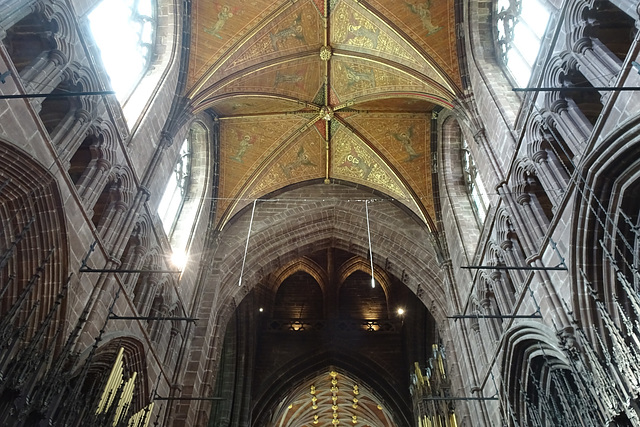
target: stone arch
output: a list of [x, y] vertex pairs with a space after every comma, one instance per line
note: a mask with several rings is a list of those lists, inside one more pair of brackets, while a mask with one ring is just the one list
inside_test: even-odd
[[76, 364], [76, 369], [80, 368], [79, 374], [82, 375], [82, 365], [88, 364], [85, 378], [78, 378], [87, 386], [91, 384], [104, 387], [120, 348], [123, 348], [123, 363], [127, 377], [137, 371], [134, 399], [132, 403], [133, 409], [128, 413], [133, 414], [141, 409], [148, 403], [147, 399], [151, 392], [150, 382], [154, 380], [149, 378], [147, 367], [147, 357], [144, 345], [139, 339], [124, 332], [112, 332], [104, 334], [100, 343], [96, 342], [97, 346], [95, 349], [89, 347], [82, 352]]
[[[348, 200], [360, 200], [368, 195], [364, 190], [338, 185], [312, 184], [319, 191], [340, 191], [346, 199], [341, 201], [333, 197], [321, 202], [312, 202], [297, 209], [287, 209], [287, 203], [271, 205], [266, 211], [261, 208], [270, 201], [257, 203], [242, 282], [243, 286], [238, 286], [238, 277], [243, 259], [251, 206], [246, 208], [234, 217], [217, 236], [217, 247], [214, 255], [221, 268], [200, 279], [220, 283], [216, 290], [206, 286], [197, 297], [197, 301], [205, 302], [196, 309], [197, 317], [208, 321], [207, 327], [198, 328], [195, 341], [201, 343], [202, 347], [193, 348], [191, 361], [198, 367], [198, 372], [216, 373], [214, 362], [219, 359], [226, 326], [235, 309], [252, 288], [263, 282], [264, 277], [270, 271], [276, 271], [311, 250], [322, 250], [332, 247], [365, 258], [369, 252], [365, 220], [359, 228], [349, 220], [353, 215], [364, 216], [362, 203], [352, 204]], [[414, 295], [420, 285], [424, 293], [434, 298], [432, 307], [435, 320], [444, 321], [448, 304], [435, 249], [431, 245], [428, 229], [391, 201], [379, 202], [377, 208], [371, 212], [372, 240], [380, 242], [374, 247], [374, 259], [386, 259], [385, 269], [398, 276]], [[296, 241], [297, 249], [284, 251], [275, 248], [283, 247], [278, 240], [279, 235]], [[306, 194], [307, 187], [300, 187], [278, 197], [278, 203], [285, 196], [301, 199], [299, 193]], [[203, 390], [208, 390], [214, 378], [205, 378], [201, 386]], [[215, 319], [211, 317], [212, 310], [211, 303], [217, 307]], [[205, 334], [200, 341], [200, 333]]]
[[[520, 390], [524, 390], [528, 392], [533, 380], [537, 378], [543, 381], [546, 388], [549, 369], [558, 366], [569, 368], [569, 362], [566, 356], [557, 344], [557, 339], [554, 332], [543, 324], [527, 321], [518, 324], [505, 333], [503, 340], [503, 354], [499, 364], [502, 388], [502, 395], [507, 397], [509, 408], [515, 418], [521, 422], [525, 422], [528, 418], [527, 403]], [[541, 368], [537, 362], [542, 358], [551, 361], [551, 366]]]
[[[100, 190], [108, 179], [113, 167], [116, 163], [116, 139], [117, 132], [110, 123], [98, 120], [87, 130], [87, 135], [79, 147], [68, 147], [67, 153], [74, 152], [73, 156], [69, 160], [69, 167], [77, 177], [76, 190], [87, 208], [93, 207], [100, 195]], [[87, 164], [81, 161], [88, 159]]]
[[[614, 298], [624, 301], [638, 298], [629, 296], [628, 284], [634, 288], [638, 285], [637, 268], [633, 264], [636, 236], [633, 225], [637, 223], [640, 211], [637, 195], [640, 190], [640, 140], [638, 134], [640, 123], [636, 119], [622, 124], [616, 131], [608, 136], [585, 160], [584, 175], [580, 183], [582, 197], [577, 198], [572, 233], [571, 257], [575, 260], [572, 266], [574, 305], [574, 312], [581, 325], [597, 325], [599, 334], [607, 334], [589, 289], [595, 292], [608, 311], [615, 313]], [[634, 310], [627, 306], [630, 315], [634, 316]]]
[[[380, 393], [376, 396], [380, 399], [382, 404], [392, 408], [390, 412], [400, 418], [395, 420], [400, 425], [410, 425], [409, 421], [411, 417], [407, 402], [395, 393], [396, 388], [388, 385], [397, 384], [398, 379], [394, 378], [381, 367], [369, 360], [365, 363], [361, 360], [356, 360], [344, 353], [339, 348], [333, 350], [337, 357], [332, 357], [330, 352], [308, 354], [300, 357], [290, 363], [288, 371], [284, 375], [291, 380], [285, 382], [277, 380], [283, 377], [281, 372], [275, 373], [268, 383], [270, 384], [256, 401], [261, 405], [255, 408], [257, 425], [266, 420], [268, 409], [277, 404], [276, 399], [291, 392], [291, 388], [306, 382], [308, 378], [317, 376], [324, 372], [334, 370], [338, 372], [357, 379], [368, 378], [370, 383], [361, 382], [367, 385], [368, 389]], [[339, 365], [333, 364], [333, 360], [340, 361]]]
[[190, 16], [190, 5], [170, 0], [156, 0], [156, 24], [155, 36], [156, 40], [153, 47], [153, 52], [149, 66], [139, 82], [122, 107], [125, 116], [133, 135], [142, 121], [151, 117], [150, 108], [155, 102], [164, 101], [168, 94], [163, 93], [163, 89], [174, 90], [176, 83], [171, 84], [169, 77], [174, 64], [180, 57], [180, 50], [184, 48], [180, 42], [183, 27], [188, 20], [183, 21], [178, 17], [185, 16]]
[[[55, 178], [39, 163], [13, 143], [0, 140], [0, 168], [2, 172], [0, 196], [0, 245], [1, 249], [0, 262], [0, 283], [7, 287], [0, 306], [0, 313], [6, 315], [12, 308], [27, 311], [39, 301], [39, 305], [29, 321], [27, 336], [44, 320], [47, 314], [53, 307], [56, 297], [62, 290], [68, 279], [69, 267], [69, 251], [67, 237], [67, 224], [61, 195]], [[67, 302], [66, 297], [52, 320], [53, 331], [65, 317]]]
[[271, 287], [273, 291], [289, 276], [294, 273], [302, 271], [313, 277], [326, 294], [326, 289], [328, 281], [325, 271], [314, 261], [306, 257], [303, 257], [283, 267], [273, 273], [274, 279]]
[[[450, 253], [461, 253], [472, 254], [476, 249], [475, 245], [479, 238], [480, 232], [479, 224], [470, 201], [465, 182], [462, 158], [462, 145], [463, 131], [457, 119], [452, 115], [443, 115], [443, 119], [439, 133], [440, 137], [438, 150], [440, 160], [438, 173], [442, 176], [440, 180], [441, 194], [447, 196], [442, 202], [443, 218], [452, 218], [452, 221], [445, 221], [446, 232]], [[461, 246], [461, 251], [454, 251], [455, 244]], [[467, 259], [460, 264], [469, 263], [467, 254]], [[451, 212], [450, 216], [445, 214]]]
[[[348, 260], [340, 266], [337, 273], [339, 289], [343, 285], [347, 278], [355, 272], [358, 271], [371, 275], [371, 269], [370, 262], [365, 258], [356, 256]], [[389, 289], [391, 281], [389, 277], [385, 271], [374, 264], [374, 269], [373, 274], [376, 284], [380, 285], [384, 291], [387, 298], [387, 304], [389, 303], [388, 299]]]

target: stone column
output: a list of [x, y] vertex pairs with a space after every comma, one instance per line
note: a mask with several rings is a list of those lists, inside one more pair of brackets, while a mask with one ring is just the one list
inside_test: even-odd
[[54, 131], [51, 136], [52, 141], [58, 148], [59, 159], [68, 167], [69, 162], [83, 141], [85, 134], [91, 123], [91, 114], [86, 110], [79, 108], [67, 115], [63, 121]]
[[101, 158], [89, 163], [85, 172], [78, 182], [76, 186], [79, 195], [83, 200], [86, 207], [91, 211], [97, 200], [100, 196], [102, 191], [101, 190], [105, 186], [111, 166], [110, 162], [103, 158]]
[[537, 167], [538, 175], [543, 188], [546, 194], [550, 195], [554, 210], [562, 199], [566, 188], [568, 177], [562, 166], [554, 153], [544, 149], [533, 154], [532, 159]]
[[[503, 183], [496, 188], [500, 197], [505, 203], [515, 223], [516, 229], [522, 230], [526, 230], [526, 223], [522, 217], [520, 210], [517, 204], [514, 200], [513, 194], [506, 184], [507, 183]], [[527, 252], [532, 253], [537, 249], [535, 243], [531, 239], [530, 233], [519, 233], [519, 235], [524, 241], [523, 245], [524, 245], [523, 249]]]
[[[62, 72], [69, 60], [64, 53], [59, 50], [55, 49], [50, 51], [41, 53], [34, 62], [24, 68], [21, 73], [21, 77], [25, 84], [25, 90], [29, 93], [45, 93], [50, 92], [62, 82]], [[44, 98], [38, 98], [35, 100], [41, 100]]]
[[6, 32], [25, 17], [37, 10], [37, 2], [33, 0], [26, 1], [20, 0], [7, 0], [1, 3], [0, 8], [4, 11], [0, 16], [0, 40], [6, 37]]
[[515, 301], [515, 293], [510, 283], [506, 282], [503, 278], [503, 274], [501, 270], [495, 270], [490, 273], [490, 278], [493, 282], [493, 288], [498, 292], [495, 292], [498, 305], [504, 313], [510, 313], [513, 309]]
[[[499, 325], [501, 319], [493, 318], [485, 318], [484, 321], [490, 337], [493, 342], [497, 342], [500, 336], [500, 331], [501, 327]], [[493, 306], [492, 300], [490, 297], [490, 293], [485, 291], [485, 298], [480, 301], [482, 307], [485, 314], [489, 316], [493, 316], [497, 315], [497, 313]]]
[[554, 118], [555, 125], [562, 137], [569, 145], [571, 150], [577, 158], [584, 150], [585, 143], [590, 136], [593, 128], [592, 124], [587, 119], [573, 100], [569, 99], [561, 99], [554, 102], [551, 107], [552, 111], [559, 116], [559, 120]]
[[534, 208], [533, 204], [534, 200], [530, 193], [525, 193], [518, 196], [517, 202], [521, 205], [524, 212], [525, 221], [526, 220], [530, 230], [532, 230], [538, 242], [544, 235], [544, 231], [543, 224], [539, 216], [538, 209]]

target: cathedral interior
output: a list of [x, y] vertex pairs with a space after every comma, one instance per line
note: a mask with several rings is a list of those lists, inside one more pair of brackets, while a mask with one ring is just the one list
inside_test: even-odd
[[640, 5], [629, 0], [0, 0], [0, 426], [390, 427], [640, 426]]

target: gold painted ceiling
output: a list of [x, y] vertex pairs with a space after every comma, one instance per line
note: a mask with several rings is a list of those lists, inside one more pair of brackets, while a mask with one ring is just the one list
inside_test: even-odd
[[345, 181], [367, 186], [402, 202], [430, 227], [434, 216], [431, 175], [431, 113], [435, 106], [450, 108], [461, 87], [456, 48], [454, 0], [280, 0], [194, 0], [187, 93], [196, 112], [209, 109], [220, 119], [220, 176], [218, 226], [222, 227], [237, 212], [256, 198], [263, 197], [288, 185], [310, 180]]

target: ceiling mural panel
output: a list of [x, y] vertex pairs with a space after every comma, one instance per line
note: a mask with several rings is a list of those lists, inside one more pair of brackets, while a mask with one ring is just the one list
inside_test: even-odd
[[348, 123], [364, 136], [388, 161], [403, 178], [415, 194], [418, 202], [431, 218], [435, 218], [432, 190], [431, 167], [430, 131], [431, 115], [419, 114], [379, 114], [355, 115], [348, 119]]
[[421, 218], [425, 220], [424, 214], [416, 203], [410, 192], [396, 174], [375, 151], [357, 136], [342, 125], [331, 140], [331, 177], [338, 179], [366, 185], [400, 201], [412, 210]]
[[226, 65], [230, 69], [244, 68], [267, 60], [310, 50], [317, 52], [324, 42], [322, 14], [314, 3], [310, 1], [298, 1], [285, 10], [273, 21], [249, 41], [245, 43], [245, 47], [230, 57]]
[[352, 5], [343, 1], [337, 5], [331, 16], [331, 45], [335, 48], [340, 48], [371, 53], [377, 55], [385, 54], [389, 58], [401, 63], [405, 63], [414, 67], [423, 67], [422, 63], [416, 59], [415, 51], [406, 41], [402, 40], [378, 17], [374, 15], [358, 4]]
[[268, 103], [264, 103], [265, 95], [261, 94], [228, 94], [217, 97], [215, 100], [208, 103], [210, 109], [219, 117], [226, 117], [267, 114], [288, 113], [296, 112], [307, 109], [305, 105], [300, 103], [297, 99], [289, 99], [272, 97]]
[[[340, 180], [366, 185], [401, 201], [428, 224], [434, 216], [431, 182], [430, 117], [435, 106], [452, 109], [461, 91], [455, 32], [454, 0], [329, 0], [327, 16], [323, 0], [284, 0], [275, 3], [261, 0], [194, 0], [187, 95], [195, 112], [206, 110], [221, 121], [220, 196], [218, 226], [222, 226], [236, 212], [256, 197], [262, 197], [288, 185], [315, 179]], [[328, 141], [329, 157], [325, 150]]]
[[455, 0], [408, 0], [400, 2], [393, 0], [369, 0], [369, 4], [396, 25], [399, 30], [403, 32], [427, 53], [447, 75], [449, 79], [459, 87], [461, 87], [458, 58], [455, 25]]
[[310, 127], [307, 131], [294, 141], [264, 169], [252, 188], [248, 192], [248, 199], [258, 198], [291, 184], [323, 177], [325, 176], [325, 141], [317, 131], [315, 127]]
[[309, 121], [303, 117], [293, 116], [272, 116], [268, 117], [240, 118], [221, 121], [220, 132], [220, 161], [221, 165], [219, 187], [220, 202], [218, 206], [218, 212], [222, 213], [226, 211], [230, 203], [236, 199], [239, 194], [243, 193], [243, 188], [247, 185], [251, 177], [258, 173], [263, 163], [275, 151], [293, 134]]
[[214, 1], [198, 0], [193, 2], [191, 32], [190, 59], [188, 77], [188, 87], [192, 88], [200, 78], [230, 50], [234, 48], [245, 37], [262, 21], [289, 2], [285, 1], [275, 2], [244, 1], [230, 0]]
[[383, 64], [355, 58], [336, 56], [332, 61], [331, 77], [332, 87], [341, 103], [374, 94], [383, 94], [387, 92], [416, 92], [433, 94], [446, 101], [450, 101], [450, 95], [436, 89], [432, 86], [411, 75]]
[[[313, 58], [306, 58], [289, 63], [280, 64], [239, 75], [237, 79], [231, 81], [227, 84], [209, 92], [209, 96], [218, 96], [222, 94], [260, 93], [271, 95], [280, 95], [310, 103], [323, 84], [324, 76], [316, 65], [317, 60]], [[267, 99], [263, 97], [263, 104]]]

